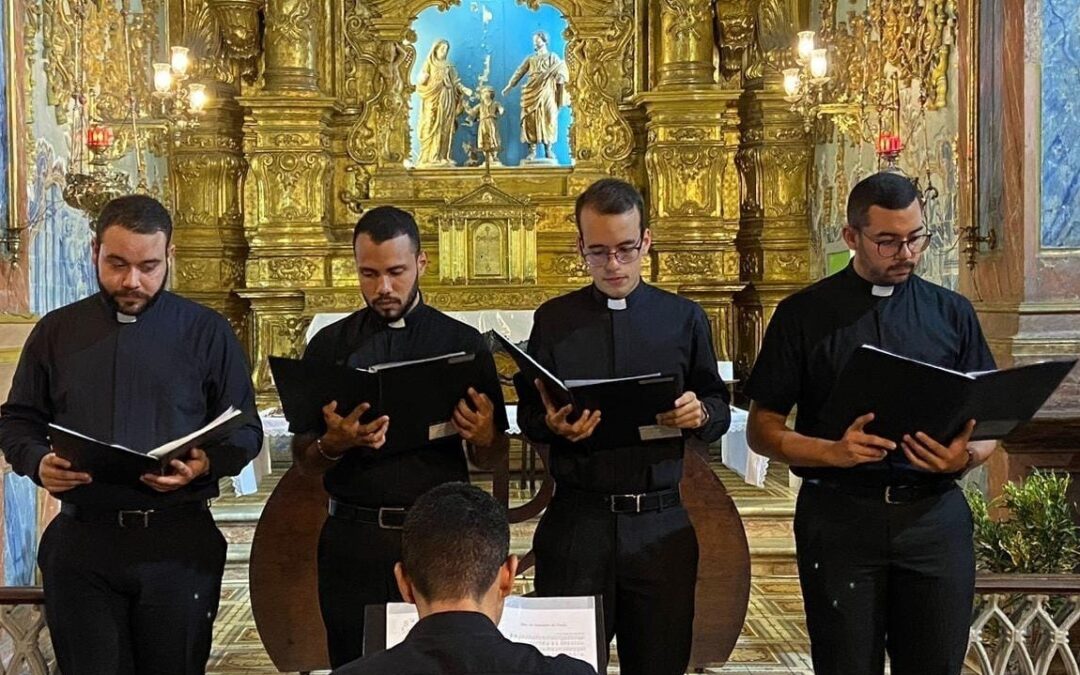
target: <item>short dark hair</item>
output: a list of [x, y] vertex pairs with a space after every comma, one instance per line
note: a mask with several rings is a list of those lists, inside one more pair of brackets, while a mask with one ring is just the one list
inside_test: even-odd
[[543, 30], [538, 30], [533, 33], [533, 37], [540, 36], [546, 45], [550, 45], [550, 40], [549, 36], [547, 32]]
[[582, 193], [578, 197], [575, 204], [575, 220], [580, 235], [581, 232], [581, 213], [587, 207], [602, 215], [614, 215], [626, 213], [636, 208], [640, 218], [640, 233], [644, 234], [647, 227], [643, 198], [638, 190], [628, 182], [613, 178], [604, 178], [593, 183]]
[[883, 171], [871, 175], [861, 180], [852, 190], [848, 198], [846, 215], [848, 226], [858, 230], [865, 229], [869, 223], [869, 209], [874, 206], [890, 210], [902, 210], [908, 208], [919, 196], [916, 187], [911, 179], [897, 172]]
[[402, 565], [417, 592], [429, 601], [440, 601], [481, 598], [495, 581], [499, 569], [509, 556], [510, 532], [506, 509], [485, 491], [466, 483], [452, 482], [435, 487], [420, 497], [409, 510], [404, 523], [402, 542]]
[[404, 235], [409, 236], [415, 254], [420, 252], [420, 235], [416, 221], [410, 213], [393, 206], [379, 206], [364, 213], [359, 219], [353, 231], [353, 247], [361, 234], [367, 234], [375, 244], [379, 244], [391, 239]]
[[173, 226], [170, 214], [160, 202], [152, 197], [140, 194], [133, 194], [114, 198], [106, 203], [96, 220], [95, 229], [96, 238], [100, 241], [105, 231], [111, 226], [120, 226], [135, 233], [151, 235], [160, 232], [165, 232], [167, 244], [171, 239]]

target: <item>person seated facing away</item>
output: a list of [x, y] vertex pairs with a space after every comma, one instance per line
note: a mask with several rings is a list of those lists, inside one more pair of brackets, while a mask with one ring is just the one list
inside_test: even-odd
[[465, 483], [449, 482], [429, 490], [417, 500], [405, 518], [402, 540], [402, 560], [395, 565], [394, 574], [404, 600], [416, 605], [420, 619], [399, 646], [356, 660], [333, 671], [333, 675], [436, 675], [440, 674], [595, 675], [595, 670], [585, 662], [563, 655], [548, 657], [532, 646], [509, 641], [496, 628], [503, 611], [504, 598], [510, 595], [519, 560], [509, 553], [510, 533], [506, 509], [483, 490]]

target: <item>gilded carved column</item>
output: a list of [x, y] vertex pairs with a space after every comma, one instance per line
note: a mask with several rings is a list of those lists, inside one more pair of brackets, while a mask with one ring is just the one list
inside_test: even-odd
[[336, 108], [334, 100], [323, 91], [319, 75], [320, 41], [323, 29], [328, 23], [323, 4], [314, 0], [274, 0], [266, 4], [265, 88], [241, 100], [247, 111], [242, 131], [248, 172], [244, 188], [245, 230], [250, 249], [246, 269], [247, 291], [241, 295], [250, 302], [251, 354], [256, 373], [255, 384], [261, 400], [270, 400], [272, 392], [265, 365], [266, 355], [291, 353], [303, 343], [299, 323], [304, 300], [300, 290], [327, 286], [326, 260], [332, 201], [331, 117]]
[[241, 187], [245, 164], [241, 147], [241, 111], [235, 100], [235, 90], [231, 85], [217, 83], [201, 124], [196, 130], [186, 135], [183, 142], [170, 153], [169, 160], [171, 190], [174, 201], [176, 260], [172, 281], [174, 290], [224, 313], [239, 334], [243, 332], [244, 306], [232, 292], [244, 287], [244, 269], [247, 247], [244, 236], [241, 197]]
[[[691, 93], [652, 92], [643, 96], [647, 115], [647, 138], [645, 160], [649, 189], [649, 220], [654, 238], [653, 280], [658, 283], [675, 285], [684, 294], [702, 303], [710, 315], [718, 356], [721, 360], [732, 360], [734, 351], [734, 324], [731, 295], [743, 286], [739, 282], [739, 254], [735, 245], [739, 224], [739, 175], [735, 160], [739, 142], [737, 101], [739, 92], [710, 89]], [[702, 280], [709, 280], [708, 286], [701, 285]]]
[[320, 3], [310, 0], [271, 0], [266, 6], [266, 27], [265, 50], [266, 68], [264, 76], [267, 90], [313, 92], [318, 90], [317, 50], [322, 16]]
[[654, 238], [651, 280], [675, 289], [702, 304], [710, 318], [718, 357], [724, 361], [735, 358], [733, 295], [739, 288], [739, 256], [734, 243], [739, 225], [739, 175], [735, 160], [739, 142], [738, 89], [723, 89], [716, 83], [713, 56], [715, 45], [710, 3], [667, 0], [659, 4], [659, 58], [656, 89], [639, 96], [646, 113], [645, 165], [648, 184], [649, 219]]
[[741, 255], [740, 279], [749, 285], [738, 297], [738, 352], [735, 369], [739, 378], [746, 378], [756, 357], [765, 327], [780, 300], [811, 282], [811, 249], [808, 180], [813, 158], [813, 148], [804, 131], [802, 119], [790, 111], [790, 104], [784, 101], [780, 82], [770, 76], [763, 77], [744, 93], [742, 101], [742, 141], [737, 160], [742, 179], [742, 213], [737, 247]]
[[[236, 31], [237, 21], [257, 22], [262, 0], [175, 0], [169, 3], [169, 28], [177, 43], [189, 46], [195, 58], [194, 79], [205, 84], [210, 98], [198, 126], [182, 131], [168, 154], [170, 190], [174, 208], [176, 257], [172, 276], [173, 289], [224, 314], [242, 338], [246, 331], [246, 305], [235, 293], [245, 286], [244, 272], [247, 253], [241, 190], [246, 166], [242, 145], [243, 114], [237, 100], [247, 68], [261, 48], [255, 32]], [[229, 12], [217, 14], [220, 5], [229, 5]]]
[[713, 20], [712, 3], [708, 0], [660, 0], [659, 5], [660, 18], [658, 88], [690, 88], [712, 84], [714, 80], [713, 56], [715, 45], [712, 27]]

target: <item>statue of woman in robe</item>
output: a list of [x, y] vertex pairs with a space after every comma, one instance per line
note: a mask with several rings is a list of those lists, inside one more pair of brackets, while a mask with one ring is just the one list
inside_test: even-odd
[[465, 99], [473, 95], [473, 91], [463, 85], [455, 69], [448, 59], [450, 46], [448, 40], [440, 39], [433, 46], [418, 77], [417, 90], [421, 101], [419, 117], [419, 135], [420, 149], [418, 166], [454, 166], [451, 157], [451, 146], [459, 114], [463, 112]]

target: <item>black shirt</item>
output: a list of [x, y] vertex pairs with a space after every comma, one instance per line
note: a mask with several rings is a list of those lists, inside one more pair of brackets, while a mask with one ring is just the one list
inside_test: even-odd
[[[376, 364], [427, 358], [456, 352], [477, 353], [479, 357], [493, 361], [488, 344], [477, 330], [421, 302], [400, 321], [405, 325], [396, 327], [368, 308], [361, 309], [319, 331], [312, 339], [303, 358], [352, 367], [368, 367]], [[408, 507], [427, 490], [448, 481], [468, 482], [468, 467], [460, 436], [453, 435], [412, 450], [385, 453], [367, 448], [352, 448], [325, 473], [324, 485], [329, 495], [349, 503], [371, 507]], [[494, 407], [496, 432], [504, 432], [507, 426], [505, 405], [498, 380], [475, 387], [490, 397]], [[393, 436], [394, 422], [391, 418], [387, 437]]]
[[[757, 361], [745, 388], [749, 397], [765, 408], [785, 415], [797, 404], [796, 431], [809, 437], [830, 438], [825, 428], [846, 428], [853, 421], [823, 420], [818, 416], [849, 358], [860, 345], [870, 344], [903, 356], [963, 372], [995, 369], [994, 361], [982, 333], [974, 310], [967, 298], [914, 275], [892, 288], [891, 296], [874, 295], [874, 285], [860, 277], [851, 266], [781, 301], [769, 324]], [[853, 480], [872, 485], [905, 484], [942, 477], [913, 468], [900, 448], [881, 461], [848, 468], [792, 467], [792, 471], [802, 477]], [[946, 444], [952, 439], [935, 439]]]
[[54, 423], [107, 442], [145, 451], [196, 430], [233, 405], [242, 411], [246, 422], [221, 443], [204, 448], [210, 459], [210, 473], [173, 492], [159, 493], [140, 483], [124, 486], [91, 483], [58, 494], [60, 500], [78, 505], [122, 509], [150, 509], [217, 496], [217, 478], [236, 474], [258, 454], [263, 438], [246, 358], [227, 321], [213, 310], [168, 292], [164, 292], [131, 323], [119, 323], [115, 310], [100, 293], [48, 313], [35, 326], [24, 346], [6, 404], [0, 407], [0, 447], [16, 472], [39, 483], [38, 470], [41, 459], [50, 452], [47, 424]]
[[585, 662], [563, 655], [548, 658], [533, 646], [512, 642], [503, 636], [489, 617], [478, 612], [440, 612], [423, 618], [412, 628], [404, 641], [392, 648], [354, 661], [333, 671], [333, 675], [596, 675], [596, 671]]
[[[694, 434], [709, 443], [720, 438], [730, 424], [729, 393], [718, 372], [709, 322], [702, 308], [694, 302], [641, 282], [625, 300], [625, 309], [610, 309], [609, 300], [592, 285], [548, 301], [536, 311], [527, 350], [531, 356], [561, 379], [599, 379], [663, 373], [677, 375], [679, 391], [694, 391], [708, 409], [709, 421]], [[681, 478], [683, 439], [677, 438], [610, 450], [591, 450], [587, 439], [576, 444], [553, 434], [545, 424], [544, 408], [533, 383], [518, 381], [519, 419], [526, 435], [532, 440], [551, 444], [551, 473], [558, 484], [582, 490], [612, 494], [640, 493], [675, 487]]]

